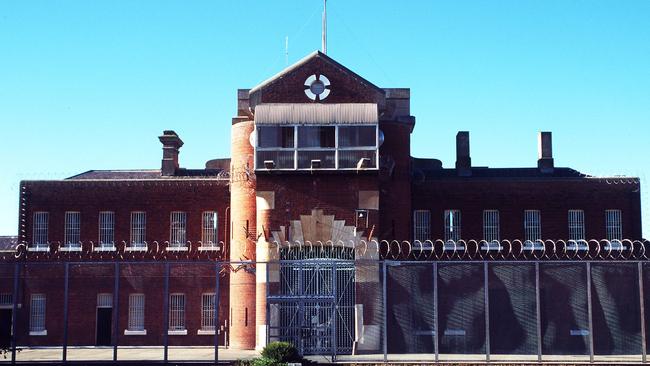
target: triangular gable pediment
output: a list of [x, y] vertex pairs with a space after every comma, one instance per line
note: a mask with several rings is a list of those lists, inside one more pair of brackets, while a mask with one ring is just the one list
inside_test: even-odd
[[[384, 106], [385, 96], [384, 90], [376, 86], [321, 52], [316, 51], [250, 90], [249, 94], [252, 109], [258, 104], [267, 103], [374, 103], [380, 106]], [[304, 91], [310, 87], [304, 85], [315, 78], [324, 80], [320, 75], [324, 75], [328, 83], [326, 97], [321, 99], [322, 94], [313, 100], [314, 95]]]

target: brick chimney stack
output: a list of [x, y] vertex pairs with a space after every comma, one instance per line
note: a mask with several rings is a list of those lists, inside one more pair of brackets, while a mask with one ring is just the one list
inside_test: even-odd
[[552, 150], [552, 132], [539, 132], [538, 139], [538, 166], [539, 170], [543, 173], [553, 173], [554, 169], [554, 162]]
[[183, 146], [183, 142], [174, 130], [165, 130], [162, 136], [159, 136], [159, 140], [163, 145], [163, 154], [161, 170], [161, 176], [174, 176], [179, 166], [178, 158], [179, 154], [179, 149]]
[[470, 149], [469, 132], [467, 131], [459, 131], [456, 137], [456, 168], [458, 176], [471, 176], [471, 164]]

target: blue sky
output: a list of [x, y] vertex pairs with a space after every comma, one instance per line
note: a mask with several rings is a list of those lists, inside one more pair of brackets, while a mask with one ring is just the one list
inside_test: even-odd
[[[236, 89], [251, 87], [285, 67], [285, 37], [289, 36], [289, 64], [320, 47], [320, 0], [230, 1], [56, 1], [4, 0], [0, 2], [0, 119], [3, 153], [0, 187], [0, 235], [17, 233], [18, 184], [21, 179], [58, 179], [91, 169], [159, 168], [161, 151], [157, 137], [163, 129], [175, 129], [186, 143], [181, 152], [181, 165], [200, 169], [209, 158], [229, 156], [229, 122], [236, 110]], [[411, 145], [414, 156], [440, 158], [447, 167], [453, 166], [455, 134], [458, 130], [471, 130], [473, 165], [500, 167], [535, 166], [537, 156], [536, 131], [553, 130], [556, 166], [570, 166], [589, 174], [639, 176], [642, 180], [645, 237], [650, 231], [650, 153], [650, 0], [410, 1], [381, 1], [329, 0], [328, 54], [380, 87], [411, 87], [412, 113], [418, 118]]]

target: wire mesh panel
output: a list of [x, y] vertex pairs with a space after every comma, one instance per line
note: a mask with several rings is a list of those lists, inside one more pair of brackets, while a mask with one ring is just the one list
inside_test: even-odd
[[387, 265], [387, 326], [389, 331], [387, 335], [388, 353], [398, 354], [396, 353], [407, 354], [422, 353], [433, 354], [435, 350], [435, 315], [433, 269], [433, 264], [411, 264], [403, 263], [399, 265]]
[[566, 264], [540, 263], [540, 304], [542, 335], [542, 354], [547, 355], [589, 355], [589, 322], [587, 298], [586, 263]]
[[538, 355], [537, 345], [536, 298], [535, 281], [535, 264], [488, 264], [489, 302], [490, 346], [490, 354], [517, 355]]
[[641, 327], [639, 293], [638, 268], [635, 263], [593, 263], [591, 267], [592, 289], [592, 308], [594, 351], [595, 355], [641, 355], [642, 351], [641, 344]]
[[483, 264], [467, 264], [441, 263], [438, 267], [439, 330], [440, 329], [439, 348], [440, 354], [455, 354], [472, 355], [485, 354], [486, 350], [485, 343], [485, 303], [484, 270]]

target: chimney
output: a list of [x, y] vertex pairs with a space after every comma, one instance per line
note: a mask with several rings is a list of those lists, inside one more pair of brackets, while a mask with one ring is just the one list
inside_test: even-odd
[[159, 140], [163, 145], [163, 154], [161, 170], [161, 176], [174, 176], [179, 166], [178, 158], [179, 154], [179, 149], [183, 146], [183, 142], [176, 133], [174, 130], [165, 130], [162, 136], [159, 136]]
[[543, 173], [553, 173], [554, 169], [554, 162], [552, 150], [552, 132], [539, 132], [538, 139], [538, 166], [539, 170]]
[[471, 161], [470, 152], [469, 131], [459, 131], [456, 137], [456, 168], [458, 176], [471, 176]]

